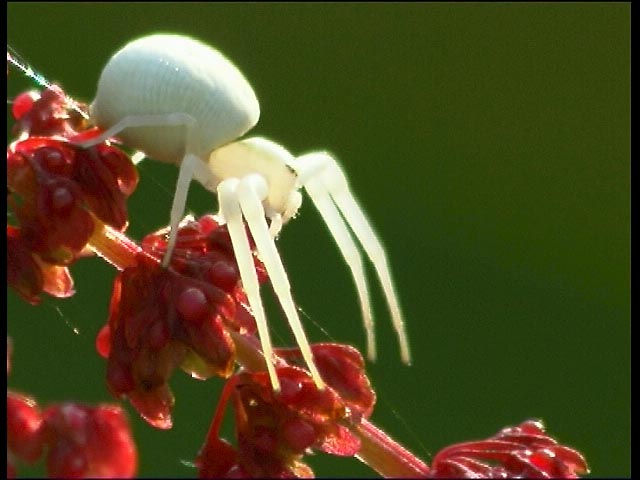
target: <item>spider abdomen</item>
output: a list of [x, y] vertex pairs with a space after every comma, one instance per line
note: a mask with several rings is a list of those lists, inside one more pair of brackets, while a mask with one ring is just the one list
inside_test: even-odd
[[[98, 128], [107, 129], [128, 116], [187, 114], [194, 119], [192, 146], [195, 153], [203, 156], [219, 146], [234, 140], [245, 133], [257, 123], [260, 112], [258, 101], [252, 88], [239, 70], [218, 51], [196, 40], [180, 35], [157, 34], [134, 40], [114, 54], [102, 71], [95, 99], [91, 106], [91, 115]], [[165, 162], [179, 164], [185, 153], [187, 126], [161, 125], [157, 126], [129, 127], [119, 133], [119, 137], [129, 146], [141, 150], [154, 159]]]

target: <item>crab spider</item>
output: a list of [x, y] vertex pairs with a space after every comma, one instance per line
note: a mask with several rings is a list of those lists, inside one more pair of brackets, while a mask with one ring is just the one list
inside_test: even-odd
[[227, 224], [239, 269], [240, 277], [256, 322], [273, 390], [279, 392], [280, 384], [275, 370], [273, 352], [251, 251], [244, 224], [248, 226], [273, 287], [311, 374], [318, 388], [324, 388], [324, 383], [318, 372], [292, 296], [289, 281], [274, 240], [284, 224], [296, 215], [302, 200], [301, 189], [305, 190], [319, 211], [351, 270], [358, 292], [367, 338], [369, 358], [375, 359], [374, 327], [365, 274], [360, 253], [351, 234], [351, 229], [372, 261], [380, 279], [399, 339], [402, 361], [410, 363], [408, 341], [384, 249], [361, 208], [349, 188], [344, 172], [336, 160], [325, 152], [315, 152], [295, 158], [284, 147], [264, 138], [236, 140], [256, 124], [259, 117], [259, 105], [251, 86], [237, 68], [216, 50], [193, 39], [177, 35], [157, 34], [132, 41], [115, 54], [103, 69], [90, 113], [92, 120], [104, 132], [98, 137], [80, 145], [89, 147], [117, 135], [126, 144], [157, 160], [179, 165], [180, 169], [170, 216], [170, 234], [163, 265], [167, 267], [175, 244], [178, 225], [184, 213], [189, 185], [192, 177], [218, 196], [221, 219]]

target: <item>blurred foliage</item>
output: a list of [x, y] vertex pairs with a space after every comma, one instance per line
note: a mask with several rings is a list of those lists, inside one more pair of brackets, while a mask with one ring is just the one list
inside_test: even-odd
[[[102, 66], [115, 50], [134, 37], [157, 31], [183, 32], [216, 46], [238, 65], [253, 85], [261, 102], [262, 118], [252, 134], [268, 136], [296, 153], [327, 148], [343, 161], [353, 187], [385, 243], [404, 308], [414, 354], [412, 367], [402, 365], [380, 289], [370, 269], [379, 340], [379, 361], [368, 370], [380, 397], [373, 420], [425, 460], [450, 443], [485, 437], [530, 417], [542, 418], [553, 436], [584, 453], [595, 477], [630, 476], [630, 3], [495, 4], [379, 3], [246, 4], [182, 3], [9, 3], [8, 41], [31, 65], [80, 100], [90, 101]], [[68, 399], [91, 402], [110, 400], [103, 380], [104, 362], [94, 353], [94, 336], [105, 321], [114, 271], [96, 258], [73, 266], [78, 294], [68, 301], [48, 299], [35, 309], [8, 293], [8, 331], [15, 343], [14, 367], [8, 385], [35, 394], [43, 403]], [[364, 347], [356, 295], [348, 270], [310, 202], [305, 202], [299, 217], [285, 228], [279, 243], [310, 337], [315, 341], [333, 340]], [[177, 397], [173, 431], [153, 431], [130, 411], [141, 454], [140, 476], [192, 477], [196, 472], [181, 462], [192, 460], [207, 429], [221, 384], [217, 379], [201, 383], [178, 373], [171, 382]], [[141, 183], [131, 202], [131, 234], [135, 239], [167, 223], [177, 169], [147, 161], [141, 165]], [[309, 461], [319, 476], [369, 477], [372, 472], [354, 460], [316, 456]], [[215, 198], [195, 185], [187, 205], [196, 214], [215, 210]], [[273, 300], [268, 313], [279, 343], [292, 344], [292, 338]], [[13, 69], [8, 76], [8, 98], [33, 85]], [[41, 469], [25, 470], [23, 474], [39, 476]]]

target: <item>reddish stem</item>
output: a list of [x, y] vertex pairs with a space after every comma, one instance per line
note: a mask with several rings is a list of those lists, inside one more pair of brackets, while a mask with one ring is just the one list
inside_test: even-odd
[[143, 251], [138, 245], [122, 233], [108, 226], [103, 224], [94, 218], [96, 225], [95, 230], [89, 241], [89, 248], [116, 268], [121, 271], [128, 267], [137, 265], [136, 255]]
[[238, 377], [234, 377], [226, 383], [220, 395], [212, 423], [205, 439], [205, 444], [212, 442], [218, 439], [227, 404], [235, 388]]
[[366, 419], [362, 419], [361, 424], [353, 426], [362, 441], [360, 452], [355, 456], [382, 476], [388, 478], [412, 478], [425, 477], [429, 471], [429, 467], [422, 461]]

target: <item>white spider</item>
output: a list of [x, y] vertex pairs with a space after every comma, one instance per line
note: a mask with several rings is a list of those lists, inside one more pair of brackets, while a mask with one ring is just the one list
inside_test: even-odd
[[251, 138], [233, 142], [257, 123], [259, 115], [259, 105], [251, 86], [237, 68], [219, 52], [200, 42], [184, 36], [157, 34], [132, 41], [115, 54], [103, 69], [90, 113], [94, 123], [105, 131], [100, 137], [81, 144], [86, 147], [96, 144], [116, 135], [128, 145], [156, 160], [181, 165], [170, 217], [170, 235], [163, 265], [167, 266], [175, 244], [178, 225], [183, 215], [190, 181], [195, 178], [212, 192], [217, 192], [221, 216], [228, 226], [243, 286], [255, 318], [273, 389], [278, 392], [280, 386], [273, 362], [273, 352], [251, 252], [243, 221], [248, 225], [263, 263], [307, 365], [318, 388], [325, 388], [317, 370], [292, 297], [289, 281], [274, 241], [282, 226], [296, 214], [302, 199], [299, 189], [304, 188], [322, 216], [351, 270], [357, 287], [367, 338], [369, 359], [375, 359], [374, 328], [365, 274], [361, 257], [347, 226], [353, 231], [373, 263], [381, 281], [399, 339], [403, 362], [410, 363], [408, 341], [384, 250], [365, 215], [350, 190], [341, 166], [327, 152], [315, 152], [295, 158], [282, 146], [263, 138]]

